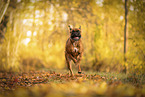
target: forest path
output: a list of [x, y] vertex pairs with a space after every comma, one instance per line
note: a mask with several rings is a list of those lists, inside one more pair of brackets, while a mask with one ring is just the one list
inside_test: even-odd
[[94, 96], [117, 96], [115, 97], [122, 96], [136, 96], [141, 97], [139, 96], [145, 97], [145, 85], [142, 84], [142, 85], [137, 82], [137, 79], [132, 77], [124, 79], [124, 75], [121, 76], [120, 74], [116, 75], [118, 74], [112, 75], [114, 74], [99, 73], [91, 72], [90, 75], [87, 71], [87, 74], [75, 74], [74, 77], [70, 77], [67, 73], [57, 73], [54, 71], [29, 71], [31, 72], [11, 73], [0, 73], [0, 88], [1, 94], [0, 92], [0, 97], [6, 97], [4, 96], [13, 97], [50, 97], [57, 96], [55, 97], [75, 96], [89, 96], [87, 97]]

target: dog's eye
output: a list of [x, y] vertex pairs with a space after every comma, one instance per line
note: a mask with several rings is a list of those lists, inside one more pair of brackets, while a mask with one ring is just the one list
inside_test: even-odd
[[75, 32], [73, 29], [72, 32]]

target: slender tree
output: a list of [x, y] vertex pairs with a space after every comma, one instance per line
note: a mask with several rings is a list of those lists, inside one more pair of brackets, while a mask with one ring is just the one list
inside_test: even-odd
[[2, 19], [5, 14], [10, 2], [10, 0], [7, 0], [6, 4], [4, 6], [3, 4], [0, 10], [0, 24], [2, 20]]
[[124, 67], [123, 72], [126, 73], [127, 69], [126, 71], [126, 67], [125, 64], [127, 60], [126, 56], [127, 48], [127, 34], [128, 36], [127, 27], [128, 15], [127, 2], [129, 0], [125, 0], [125, 20], [124, 33]]

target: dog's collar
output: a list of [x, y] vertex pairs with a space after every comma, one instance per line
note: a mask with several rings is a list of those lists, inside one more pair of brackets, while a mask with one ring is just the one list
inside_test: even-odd
[[73, 45], [74, 40], [70, 37], [70, 40]]
[[73, 40], [75, 39], [70, 38], [70, 40], [73, 45], [74, 46], [75, 46], [74, 43], [78, 41]]
[[71, 42], [72, 44], [76, 41], [74, 39], [70, 37]]

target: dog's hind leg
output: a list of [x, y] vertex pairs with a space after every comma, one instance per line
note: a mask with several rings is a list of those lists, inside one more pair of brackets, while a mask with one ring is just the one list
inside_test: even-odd
[[69, 68], [71, 76], [73, 76], [74, 75], [72, 70], [70, 62], [67, 62], [68, 70]]
[[80, 62], [82, 58], [83, 53], [82, 53], [78, 56], [77, 57], [77, 61], [76, 65], [78, 66], [78, 74], [81, 74], [81, 71]]
[[70, 62], [72, 61], [70, 60], [69, 55], [68, 57], [66, 53], [65, 55], [67, 66], [71, 74], [72, 77], [73, 75], [73, 73]]

